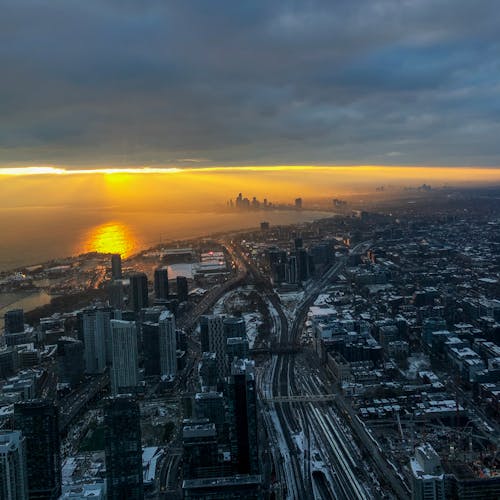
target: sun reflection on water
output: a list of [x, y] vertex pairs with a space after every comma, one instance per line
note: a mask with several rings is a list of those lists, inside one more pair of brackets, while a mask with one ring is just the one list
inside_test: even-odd
[[109, 222], [92, 228], [88, 233], [85, 239], [82, 251], [84, 253], [92, 252], [107, 253], [118, 253], [125, 258], [129, 256], [137, 250], [137, 243], [129, 227], [122, 223], [118, 222]]

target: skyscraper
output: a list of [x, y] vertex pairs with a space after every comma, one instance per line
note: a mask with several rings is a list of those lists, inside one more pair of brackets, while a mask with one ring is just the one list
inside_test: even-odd
[[177, 291], [177, 297], [179, 302], [186, 302], [188, 299], [188, 282], [186, 277], [182, 276], [178, 276], [176, 279]]
[[144, 358], [144, 367], [146, 376], [160, 376], [160, 361], [159, 324], [154, 322], [144, 322], [142, 325], [142, 338]]
[[122, 278], [122, 268], [121, 255], [119, 254], [112, 254], [111, 258], [112, 278], [113, 280]]
[[122, 309], [124, 300], [123, 286], [122, 281], [110, 281], [107, 286], [108, 295], [108, 299], [110, 306], [114, 309]]
[[242, 338], [246, 338], [246, 325], [243, 317], [226, 316], [223, 321], [224, 327], [225, 339], [238, 337]]
[[161, 313], [159, 320], [159, 337], [160, 359], [160, 364], [161, 376], [165, 375], [174, 378], [177, 372], [176, 341], [176, 337], [175, 316], [169, 311], [165, 311]]
[[23, 309], [14, 309], [6, 312], [4, 316], [4, 326], [6, 334], [13, 334], [20, 333], [24, 332], [24, 313]]
[[219, 379], [223, 379], [225, 372], [225, 343], [223, 316], [211, 315], [200, 317], [200, 335], [202, 351], [213, 352], [216, 354], [217, 374]]
[[15, 309], [6, 312], [4, 316], [4, 324], [5, 336], [0, 339], [5, 342], [8, 346], [12, 346], [27, 342], [27, 332], [25, 332], [24, 317], [23, 309]]
[[19, 431], [0, 431], [0, 498], [3, 500], [28, 500], [27, 465], [25, 439]]
[[59, 383], [68, 384], [73, 388], [82, 381], [84, 373], [84, 348], [82, 342], [73, 338], [67, 337], [61, 337], [57, 343], [58, 378]]
[[154, 274], [154, 287], [155, 299], [167, 300], [169, 295], [168, 273], [168, 269], [166, 266], [155, 269]]
[[107, 500], [121, 500], [125, 499], [140, 500], [144, 499], [143, 484], [142, 456], [140, 419], [140, 412], [138, 403], [129, 395], [122, 395], [106, 399], [104, 414], [106, 475], [107, 485]]
[[201, 423], [193, 424], [189, 425], [184, 425], [183, 430], [183, 476], [187, 479], [214, 477], [218, 476], [218, 455], [217, 434], [215, 424], [211, 423]]
[[61, 466], [58, 409], [52, 401], [44, 400], [31, 400], [17, 403], [14, 407], [14, 427], [21, 432], [26, 441], [26, 448], [29, 494], [30, 499], [50, 500], [59, 498], [61, 491]]
[[115, 320], [111, 320], [112, 355], [111, 378], [112, 392], [115, 395], [128, 388], [137, 387], [139, 382], [138, 363], [137, 328], [135, 322], [131, 321]]
[[149, 303], [148, 298], [148, 283], [146, 273], [134, 273], [130, 275], [129, 298], [129, 305], [133, 311], [138, 312], [143, 308], [148, 307]]
[[254, 371], [254, 361], [239, 359], [232, 364], [230, 377], [228, 379], [228, 403], [230, 427], [231, 452], [235, 469], [238, 474], [259, 474], [259, 456], [257, 426], [257, 410], [256, 389]]
[[110, 340], [110, 322], [112, 314], [110, 309], [89, 309], [83, 313], [83, 332], [85, 356], [85, 367], [86, 373], [93, 374], [102, 373], [106, 366], [107, 357], [111, 357], [106, 353], [111, 349]]

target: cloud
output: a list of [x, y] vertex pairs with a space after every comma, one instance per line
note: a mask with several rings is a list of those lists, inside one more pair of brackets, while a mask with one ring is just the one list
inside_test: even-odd
[[64, 0], [0, 0], [0, 160], [4, 165], [51, 164], [72, 166], [176, 164], [199, 158], [205, 164], [350, 164], [402, 162], [417, 164], [499, 165], [500, 101], [498, 83], [500, 79], [500, 14], [495, 1], [437, 0], [281, 1], [185, 0], [87, 0], [83, 3]]

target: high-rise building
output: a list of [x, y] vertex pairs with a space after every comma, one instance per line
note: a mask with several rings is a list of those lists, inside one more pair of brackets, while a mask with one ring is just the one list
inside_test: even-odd
[[28, 341], [29, 331], [25, 331], [24, 318], [24, 313], [22, 309], [15, 309], [6, 312], [4, 316], [4, 326], [5, 336], [0, 339], [8, 346], [13, 346], [24, 343]]
[[84, 350], [83, 343], [76, 339], [68, 337], [61, 337], [57, 343], [58, 378], [59, 383], [67, 384], [73, 388], [79, 384], [82, 380], [84, 375]]
[[107, 500], [140, 500], [144, 499], [140, 418], [139, 404], [127, 394], [106, 399], [104, 411], [105, 445]]
[[25, 439], [19, 431], [0, 431], [0, 498], [3, 500], [28, 500], [28, 481]]
[[186, 277], [182, 276], [177, 276], [176, 280], [177, 290], [177, 297], [179, 302], [186, 302], [188, 299], [188, 282]]
[[112, 313], [110, 309], [104, 308], [102, 309], [91, 309], [84, 311], [83, 318], [83, 333], [85, 357], [85, 367], [86, 373], [93, 374], [103, 373], [110, 356], [111, 345], [110, 340], [110, 321], [112, 317]]
[[239, 474], [259, 474], [259, 453], [257, 423], [257, 407], [256, 390], [254, 370], [255, 366], [254, 361], [240, 359], [234, 362], [231, 367], [231, 374], [228, 378], [228, 410], [230, 426], [231, 454], [235, 470]]
[[121, 255], [119, 254], [114, 254], [111, 257], [112, 280], [121, 279], [122, 277], [122, 268]]
[[160, 350], [159, 333], [160, 329], [158, 323], [150, 322], [144, 322], [142, 325], [142, 338], [143, 342], [144, 364], [145, 376], [160, 376]]
[[44, 400], [30, 400], [14, 404], [14, 426], [16, 430], [20, 430], [26, 441], [26, 449], [29, 495], [30, 499], [50, 500], [59, 498], [61, 491], [61, 466], [58, 409], [52, 401]]
[[228, 362], [227, 365], [229, 369], [234, 360], [234, 358], [239, 359], [243, 359], [248, 357], [249, 351], [249, 341], [245, 338], [235, 337], [237, 338], [228, 338], [226, 342], [226, 357]]
[[148, 282], [146, 274], [141, 272], [130, 274], [129, 299], [129, 305], [133, 311], [138, 312], [143, 308], [148, 307], [149, 303], [148, 298]]
[[296, 198], [295, 201], [295, 208], [298, 209], [302, 209], [302, 198]]
[[203, 391], [208, 391], [215, 390], [217, 386], [217, 363], [216, 354], [212, 352], [203, 352], [201, 360], [198, 366], [198, 374], [201, 386]]
[[441, 463], [440, 457], [429, 443], [425, 443], [415, 449], [415, 455], [410, 460], [410, 466], [412, 474], [412, 500], [445, 500], [444, 472]]
[[226, 346], [224, 331], [223, 317], [216, 315], [209, 315], [200, 317], [200, 336], [202, 351], [212, 352], [216, 353], [217, 372], [218, 377], [221, 381], [225, 375], [225, 344]]
[[165, 267], [160, 267], [154, 270], [154, 287], [155, 299], [160, 299], [167, 300], [169, 296], [168, 271], [168, 269], [165, 265]]
[[224, 329], [225, 339], [238, 337], [242, 338], [246, 338], [246, 326], [245, 321], [243, 317], [226, 316], [223, 321]]
[[291, 255], [288, 260], [286, 270], [286, 281], [291, 284], [295, 284], [298, 283], [299, 278], [298, 271], [298, 265], [297, 258], [295, 255]]
[[221, 438], [225, 434], [224, 429], [226, 421], [225, 416], [225, 411], [224, 398], [222, 393], [214, 391], [204, 392], [195, 394], [194, 401], [194, 411], [196, 419], [208, 419], [209, 422], [215, 424], [218, 438]]
[[215, 424], [211, 423], [195, 424], [193, 424], [183, 426], [183, 476], [187, 479], [214, 477], [219, 475], [217, 470], [218, 460], [218, 451], [217, 434]]
[[160, 315], [159, 322], [159, 339], [160, 361], [161, 376], [175, 377], [177, 370], [177, 360], [176, 353], [177, 349], [176, 344], [176, 337], [175, 316], [169, 311], [165, 311]]
[[302, 248], [298, 248], [296, 252], [297, 272], [299, 281], [306, 281], [309, 277], [309, 256], [306, 250]]
[[124, 300], [123, 284], [121, 280], [114, 280], [109, 282], [107, 286], [108, 296], [109, 305], [114, 309], [119, 310], [123, 308]]
[[137, 328], [135, 322], [131, 321], [115, 320], [111, 320], [112, 355], [111, 378], [112, 391], [114, 395], [118, 394], [123, 391], [138, 386], [139, 381], [138, 362]]
[[4, 328], [6, 334], [13, 334], [20, 333], [24, 332], [24, 313], [23, 309], [14, 309], [6, 312], [4, 316]]

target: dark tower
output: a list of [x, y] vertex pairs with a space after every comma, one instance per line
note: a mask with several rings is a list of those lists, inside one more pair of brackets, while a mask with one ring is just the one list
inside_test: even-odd
[[180, 302], [184, 302], [188, 300], [188, 285], [187, 278], [183, 276], [178, 276], [176, 279], [177, 289], [177, 293], [178, 301]]
[[259, 469], [256, 390], [254, 371], [254, 361], [239, 359], [232, 364], [230, 377], [228, 379], [229, 414], [231, 430], [231, 453], [236, 474], [258, 474]]
[[4, 316], [4, 326], [6, 334], [11, 334], [20, 333], [24, 332], [24, 314], [23, 309], [15, 309], [6, 312]]
[[140, 500], [144, 499], [143, 484], [142, 455], [139, 404], [128, 394], [107, 399], [104, 412], [105, 438], [105, 449], [107, 492], [107, 500], [120, 500], [124, 499], [135, 500]]
[[122, 277], [122, 268], [121, 255], [119, 254], [112, 254], [111, 259], [112, 279], [121, 279]]
[[64, 383], [69, 384], [73, 388], [79, 384], [82, 380], [84, 375], [84, 349], [83, 344], [81, 341], [68, 337], [61, 337], [57, 343], [58, 378], [60, 383]]
[[143, 342], [144, 362], [145, 376], [160, 376], [160, 354], [159, 331], [159, 324], [152, 322], [144, 322], [142, 325], [142, 336]]
[[148, 307], [148, 286], [147, 277], [145, 273], [134, 273], [130, 275], [129, 300], [129, 305], [135, 312], [139, 312], [143, 308]]
[[163, 267], [155, 269], [154, 274], [154, 287], [155, 299], [168, 300], [169, 293], [168, 276], [168, 267]]
[[241, 338], [246, 338], [246, 326], [244, 318], [242, 317], [226, 316], [223, 321], [225, 338], [225, 339], [238, 337]]
[[29, 499], [49, 500], [58, 499], [61, 494], [61, 467], [58, 410], [52, 401], [38, 399], [16, 403], [14, 407], [14, 425], [16, 429], [21, 431], [26, 441], [26, 448], [29, 494]]

